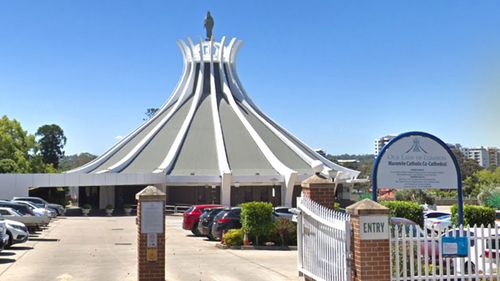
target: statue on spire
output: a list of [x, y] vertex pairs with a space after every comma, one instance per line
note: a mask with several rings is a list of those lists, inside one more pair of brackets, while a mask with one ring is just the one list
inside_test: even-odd
[[204, 20], [204, 26], [206, 29], [206, 41], [210, 41], [212, 37], [212, 32], [214, 25], [214, 20], [209, 11], [208, 10], [207, 15]]

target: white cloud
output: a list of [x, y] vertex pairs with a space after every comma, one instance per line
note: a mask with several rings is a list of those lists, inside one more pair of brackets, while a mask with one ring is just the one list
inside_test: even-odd
[[114, 139], [116, 140], [120, 140], [124, 138], [124, 136], [118, 135], [119, 136], [115, 136]]

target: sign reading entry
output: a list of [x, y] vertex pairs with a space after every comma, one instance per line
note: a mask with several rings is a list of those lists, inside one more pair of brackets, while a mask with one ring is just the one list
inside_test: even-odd
[[433, 139], [419, 135], [410, 135], [400, 139], [392, 144], [379, 159], [378, 164], [377, 183], [379, 187], [383, 187], [403, 189], [409, 188], [414, 189], [434, 188], [439, 189], [458, 189], [457, 176], [457, 170], [449, 152]]
[[380, 240], [389, 239], [388, 220], [388, 216], [361, 216], [360, 219], [360, 234], [361, 240]]
[[163, 202], [160, 201], [156, 202], [141, 202], [141, 233], [163, 233], [164, 229], [164, 217]]

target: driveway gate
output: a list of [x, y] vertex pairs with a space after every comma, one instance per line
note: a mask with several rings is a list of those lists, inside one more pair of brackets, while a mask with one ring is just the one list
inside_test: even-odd
[[300, 211], [297, 216], [298, 248], [298, 268], [301, 273], [318, 281], [320, 280], [351, 281], [350, 252], [350, 241], [351, 237], [350, 224], [350, 215], [334, 211], [320, 205], [308, 198], [300, 196], [297, 200], [297, 206]]

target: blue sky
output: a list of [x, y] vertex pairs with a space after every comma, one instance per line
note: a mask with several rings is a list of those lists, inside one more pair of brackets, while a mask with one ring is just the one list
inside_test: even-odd
[[256, 103], [270, 116], [313, 148], [322, 148], [331, 154], [350, 153], [373, 153], [373, 138], [392, 133], [420, 130], [434, 134], [446, 142], [460, 143], [466, 146], [500, 146], [500, 2], [496, 1], [251, 1], [170, 1], [82, 0], [12, 1], [0, 0], [0, 114], [19, 120], [25, 129], [33, 134], [40, 125], [55, 123], [63, 128], [68, 139], [66, 154], [83, 152], [102, 153], [117, 141], [114, 137], [126, 135], [142, 122], [146, 108], [160, 106], [170, 95], [180, 77], [182, 66], [181, 54], [176, 45], [176, 39], [204, 36], [203, 19], [207, 10], [211, 10], [215, 20], [214, 33], [217, 39], [224, 35], [237, 37], [246, 41], [238, 57], [239, 75], [247, 91]]

